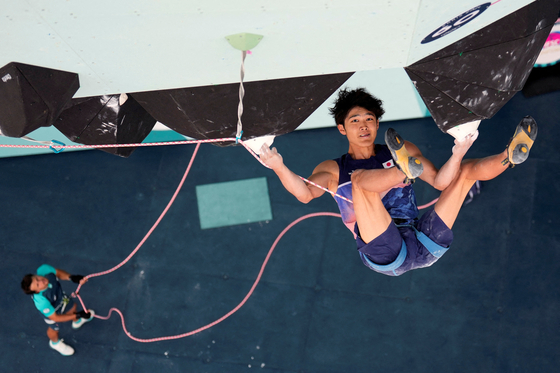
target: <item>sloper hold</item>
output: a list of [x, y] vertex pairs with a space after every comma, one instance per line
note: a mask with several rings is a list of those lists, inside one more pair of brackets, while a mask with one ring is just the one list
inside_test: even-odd
[[[55, 122], [54, 126], [73, 142], [89, 145], [118, 144], [132, 144], [141, 143], [151, 131], [157, 121], [149, 114], [131, 96], [124, 95], [108, 95], [93, 97], [74, 99]], [[100, 150], [123, 157], [128, 157], [137, 147], [113, 147], [111, 148], [100, 148]]]
[[0, 68], [0, 130], [3, 135], [11, 137], [21, 137], [41, 127], [51, 126], [66, 105], [79, 88], [79, 74], [15, 62], [12, 62]]
[[[279, 135], [288, 133], [294, 130], [354, 73], [337, 74], [250, 82], [244, 83], [245, 93], [243, 100], [243, 140], [266, 135]], [[211, 139], [235, 137], [236, 133], [239, 98], [239, 83], [232, 84], [132, 93], [131, 95], [157, 120], [180, 134], [197, 139]], [[231, 145], [231, 143], [225, 143], [220, 145]]]

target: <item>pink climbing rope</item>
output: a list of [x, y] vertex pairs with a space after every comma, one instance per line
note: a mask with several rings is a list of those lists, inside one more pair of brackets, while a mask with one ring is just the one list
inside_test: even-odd
[[[161, 341], [178, 339], [190, 336], [196, 334], [212, 327], [228, 318], [240, 309], [247, 301], [251, 296], [260, 281], [266, 266], [273, 252], [280, 240], [293, 226], [306, 219], [319, 216], [331, 216], [341, 218], [340, 214], [329, 212], [319, 212], [317, 213], [311, 213], [297, 219], [291, 223], [279, 234], [269, 250], [266, 257], [254, 282], [249, 291], [240, 303], [230, 311], [223, 316], [212, 322], [197, 329], [182, 334], [145, 339], [135, 337], [127, 330], [122, 312], [116, 308], [111, 308], [108, 315], [105, 317], [95, 315], [95, 317], [106, 320], [110, 318], [112, 312], [117, 312], [121, 319], [123, 329], [127, 336], [133, 340], [139, 342], [148, 343]], [[80, 297], [78, 296], [83, 307], [86, 309]]]
[[[154, 224], [148, 232], [136, 247], [129, 255], [127, 258], [117, 265], [110, 269], [102, 272], [91, 274], [86, 276], [87, 279], [104, 275], [111, 273], [118, 269], [128, 262], [136, 253], [140, 249], [156, 228], [159, 224], [167, 212], [174, 202], [178, 194], [184, 183], [194, 161], [196, 155], [200, 146], [200, 143], [198, 143], [194, 151], [190, 161], [184, 174], [177, 188], [169, 202]], [[76, 288], [76, 293], [81, 303], [81, 299], [78, 294], [80, 289], [82, 285], [81, 284]], [[83, 302], [81, 306], [84, 306]]]
[[[123, 330], [128, 337], [134, 341], [146, 343], [178, 339], [190, 336], [196, 334], [212, 327], [228, 318], [240, 309], [247, 301], [251, 296], [260, 281], [266, 266], [273, 252], [280, 240], [293, 226], [306, 219], [318, 216], [331, 216], [340, 218], [341, 214], [329, 212], [320, 212], [308, 214], [297, 219], [287, 226], [278, 236], [269, 250], [267, 255], [253, 284], [249, 291], [240, 303], [234, 308], [223, 316], [212, 322], [199, 328], [186, 333], [176, 335], [159, 337], [146, 339], [133, 336], [126, 327], [124, 316], [120, 310], [116, 308], [110, 308], [108, 315], [106, 316], [95, 315], [94, 317], [105, 320], [109, 319], [114, 311], [120, 316]], [[87, 279], [108, 274], [118, 269], [128, 262], [139, 250], [159, 224], [175, 200], [186, 179], [202, 141], [199, 141], [192, 155], [186, 170], [176, 190], [164, 210], [145, 236], [132, 252], [120, 263], [108, 270], [92, 274], [86, 276]], [[84, 310], [88, 310], [87, 309], [79, 292], [83, 285], [79, 284], [74, 294], [78, 299]], [[261, 163], [266, 166], [254, 152], [250, 148], [243, 144]]]
[[435, 198], [435, 199], [428, 203], [417, 207], [420, 210], [424, 209], [431, 206], [436, 203], [439, 199], [440, 198]]
[[[340, 218], [341, 214], [329, 212], [321, 212], [308, 214], [297, 219], [287, 226], [278, 236], [271, 247], [252, 286], [247, 294], [239, 304], [225, 315], [214, 321], [206, 325], [192, 331], [186, 333], [170, 336], [159, 337], [146, 339], [135, 337], [127, 330], [123, 314], [118, 308], [111, 308], [107, 316], [94, 315], [94, 317], [105, 320], [109, 319], [114, 311], [120, 316], [123, 330], [129, 338], [135, 341], [146, 343], [177, 339], [187, 337], [198, 333], [212, 327], [228, 318], [242, 307], [252, 295], [262, 276], [265, 268], [273, 252], [281, 238], [294, 226], [305, 219], [318, 216], [331, 216]], [[100, 148], [143, 146], [154, 146], [188, 144], [197, 144], [184, 174], [176, 190], [167, 205], [154, 224], [133, 251], [121, 262], [115, 266], [105, 271], [91, 274], [84, 277], [87, 279], [104, 275], [111, 273], [118, 269], [128, 262], [139, 250], [157, 227], [172, 205], [184, 183], [193, 163], [201, 143], [236, 141], [236, 138], [221, 138], [219, 139], [178, 141], [170, 142], [151, 143], [131, 144], [115, 144], [88, 146], [77, 145], [75, 146], [62, 146], [59, 148]], [[352, 201], [329, 190], [300, 176], [302, 180], [316, 187], [320, 188], [334, 196], [337, 196], [351, 203]], [[53, 145], [8, 145], [0, 144], [1, 147], [38, 148], [52, 148]], [[242, 141], [237, 139], [262, 165], [269, 168], [252, 149]], [[84, 310], [87, 309], [79, 292], [83, 284], [80, 284], [73, 295], [77, 297]], [[421, 209], [429, 206], [437, 201], [437, 199], [428, 204], [418, 207]]]

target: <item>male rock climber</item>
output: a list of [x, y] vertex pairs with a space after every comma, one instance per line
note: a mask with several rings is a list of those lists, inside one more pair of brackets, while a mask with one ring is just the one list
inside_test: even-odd
[[[361, 88], [354, 90], [341, 90], [334, 106], [330, 109], [340, 133], [348, 138], [349, 151], [339, 158], [322, 162], [314, 170], [309, 180], [352, 201], [348, 202], [339, 197], [335, 197], [345, 224], [355, 235], [359, 253], [364, 264], [372, 270], [391, 276], [397, 276], [410, 270], [429, 266], [436, 262], [448, 249], [454, 237], [451, 230], [466, 196], [475, 182], [493, 179], [507, 169], [526, 160], [537, 133], [537, 125], [531, 117], [525, 117], [519, 124], [505, 151], [485, 158], [462, 160], [467, 151], [478, 136], [478, 131], [454, 142], [451, 158], [438, 170], [413, 143], [404, 140], [390, 127], [385, 134], [386, 145], [375, 144], [380, 119], [384, 113], [382, 102]], [[325, 191], [307, 183], [287, 168], [276, 148], [270, 149], [265, 143], [260, 152], [261, 158], [277, 175], [285, 188], [301, 202], [306, 203], [322, 195]], [[411, 183], [417, 177], [442, 192], [435, 206], [419, 219], [415, 196]]]
[[74, 349], [59, 339], [59, 323], [64, 322], [72, 321], [72, 329], [79, 329], [83, 324], [92, 320], [95, 314], [93, 310], [83, 311], [76, 312], [77, 306], [72, 299], [65, 294], [58, 280], [70, 280], [75, 283], [83, 284], [88, 281], [84, 276], [78, 275], [71, 275], [67, 272], [63, 270], [55, 268], [46, 264], [42, 264], [37, 270], [35, 275], [31, 274], [25, 275], [21, 284], [23, 291], [27, 294], [31, 295], [36, 307], [43, 316], [45, 321], [49, 326], [47, 330], [47, 334], [50, 340], [49, 346], [64, 356], [69, 356], [74, 354]]

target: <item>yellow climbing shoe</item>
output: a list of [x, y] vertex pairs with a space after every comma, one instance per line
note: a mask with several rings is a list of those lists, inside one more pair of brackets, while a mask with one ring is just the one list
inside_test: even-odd
[[385, 132], [385, 142], [389, 149], [398, 169], [404, 173], [406, 177], [404, 181], [406, 183], [413, 182], [415, 178], [421, 175], [423, 171], [423, 166], [420, 160], [410, 156], [404, 145], [404, 140], [394, 129], [390, 128]]
[[507, 147], [508, 158], [502, 162], [504, 165], [510, 162], [510, 167], [524, 162], [528, 158], [529, 152], [537, 136], [538, 128], [536, 121], [531, 116], [525, 116], [518, 125], [514, 134]]

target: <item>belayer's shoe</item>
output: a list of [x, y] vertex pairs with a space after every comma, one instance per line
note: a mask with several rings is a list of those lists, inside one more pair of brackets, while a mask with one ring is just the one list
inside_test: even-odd
[[62, 339], [60, 339], [55, 343], [49, 340], [49, 346], [53, 349], [59, 352], [61, 355], [66, 356], [70, 356], [74, 354], [74, 349], [70, 346], [64, 343]]
[[74, 329], [78, 329], [84, 324], [93, 320], [95, 313], [94, 311], [90, 309], [86, 312], [90, 313], [90, 318], [86, 319], [82, 317], [77, 320], [72, 322], [72, 328]]
[[529, 152], [537, 136], [538, 128], [536, 121], [531, 116], [525, 116], [518, 125], [514, 134], [507, 147], [507, 152], [508, 158], [503, 161], [502, 164], [506, 165], [509, 161], [510, 167], [524, 162], [528, 158]]
[[413, 182], [415, 178], [421, 175], [423, 171], [423, 166], [420, 160], [409, 155], [402, 138], [393, 128], [388, 128], [385, 134], [385, 142], [389, 149], [398, 169], [402, 171], [406, 176], [404, 183]]

